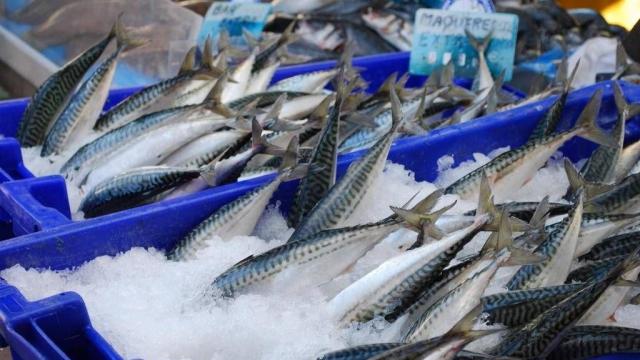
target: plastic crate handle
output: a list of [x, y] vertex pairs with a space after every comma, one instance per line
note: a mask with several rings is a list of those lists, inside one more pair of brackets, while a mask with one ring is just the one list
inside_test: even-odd
[[71, 292], [63, 293], [34, 302], [27, 301], [19, 291], [2, 280], [0, 284], [0, 332], [3, 338], [1, 345], [6, 347], [8, 341], [11, 345], [13, 359], [44, 359], [63, 360], [83, 358], [90, 359], [123, 359], [92, 327], [84, 302], [78, 294]]
[[0, 208], [10, 215], [14, 234], [18, 236], [56, 227], [70, 223], [70, 211], [65, 183], [63, 177], [55, 175], [8, 182], [0, 185]]

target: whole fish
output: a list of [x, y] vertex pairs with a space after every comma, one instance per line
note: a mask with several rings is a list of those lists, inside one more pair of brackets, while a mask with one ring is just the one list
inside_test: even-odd
[[[413, 292], [415, 288], [419, 288], [432, 271], [429, 264], [442, 254], [452, 249], [453, 254], [449, 258], [453, 257], [460, 248], [475, 236], [489, 219], [489, 215], [481, 215], [474, 224], [462, 230], [453, 233], [443, 239], [406, 252], [388, 260], [342, 291], [330, 301], [329, 305], [334, 316], [343, 323], [349, 323], [353, 321], [365, 322], [372, 319], [378, 315], [383, 315], [394, 310], [395, 303], [400, 303], [406, 292]], [[457, 247], [459, 242], [462, 246]]]
[[109, 34], [99, 42], [68, 63], [48, 78], [36, 91], [26, 109], [20, 122], [17, 137], [23, 147], [29, 147], [42, 144], [49, 127], [70, 96], [72, 91], [81, 80], [92, 65], [97, 61], [116, 34], [116, 27], [121, 26], [116, 23]]
[[339, 128], [340, 114], [344, 100], [350, 90], [350, 85], [344, 84], [344, 69], [341, 69], [338, 77], [339, 85], [335, 102], [327, 121], [324, 125], [318, 143], [314, 148], [310, 162], [310, 169], [306, 176], [301, 180], [294, 197], [293, 202], [288, 218], [289, 224], [293, 227], [297, 227], [303, 219], [316, 204], [319, 200], [325, 196], [331, 187], [335, 184], [336, 178], [337, 145]]
[[584, 196], [582, 191], [578, 191], [575, 197], [575, 203], [573, 208], [569, 214], [555, 230], [548, 235], [546, 240], [534, 252], [547, 258], [539, 264], [526, 265], [520, 268], [507, 284], [506, 287], [510, 290], [521, 290], [563, 284], [569, 273], [570, 266], [575, 253], [582, 220], [583, 206]]
[[[282, 286], [312, 288], [333, 279], [351, 266], [360, 258], [392, 232], [403, 226], [403, 220], [394, 214], [377, 222], [364, 224], [351, 227], [332, 229], [318, 232], [306, 238], [284, 244], [259, 255], [252, 256], [231, 267], [214, 280], [212, 287], [220, 291], [227, 296], [261, 285], [274, 282], [279, 276], [279, 281]], [[413, 207], [412, 211], [427, 209], [435, 204], [427, 197], [424, 201]]]
[[589, 284], [582, 289], [541, 314], [522, 328], [514, 331], [508, 335], [496, 346], [491, 351], [491, 355], [504, 356], [513, 356], [521, 358], [535, 358], [542, 357], [551, 352], [564, 332], [571, 326], [593, 305], [603, 292], [624, 273], [638, 266], [638, 253], [634, 252], [623, 262], [611, 270], [604, 279]]
[[82, 84], [58, 117], [54, 122], [45, 139], [40, 156], [48, 156], [52, 154], [58, 154], [67, 149], [77, 149], [91, 135], [94, 123], [99, 115], [106, 100], [117, 63], [118, 58], [122, 52], [133, 49], [144, 44], [143, 42], [129, 38], [119, 21], [115, 28], [117, 44], [116, 50], [104, 61], [92, 73]]
[[552, 154], [564, 143], [575, 136], [580, 136], [602, 144], [612, 144], [611, 138], [604, 134], [595, 124], [600, 102], [601, 91], [597, 90], [584, 109], [574, 128], [560, 133], [533, 140], [518, 148], [504, 153], [491, 160], [486, 164], [464, 176], [446, 188], [445, 193], [450, 194], [456, 194], [464, 198], [474, 193], [483, 175], [489, 178], [497, 198], [505, 197], [518, 189], [531, 179], [538, 169], [543, 166]]
[[[320, 231], [340, 226], [356, 209], [374, 181], [382, 172], [392, 142], [396, 132], [403, 120], [403, 115], [400, 108], [400, 102], [396, 94], [392, 92], [391, 100], [393, 111], [393, 125], [387, 134], [371, 147], [365, 156], [352, 164], [348, 172], [343, 176], [313, 208], [299, 224], [287, 242], [295, 242]], [[424, 99], [420, 108], [424, 110]]]
[[128, 97], [101, 115], [95, 123], [94, 130], [99, 131], [105, 131], [119, 127], [148, 113], [149, 108], [164, 97], [170, 96], [178, 89], [193, 80], [209, 80], [220, 75], [220, 71], [213, 71], [208, 67], [193, 68], [192, 64], [196, 55], [197, 47], [193, 47], [187, 54], [180, 71], [176, 76], [147, 87], [139, 91]]
[[[213, 89], [203, 104], [185, 106], [163, 110], [145, 115], [125, 125], [110, 131], [83, 146], [74, 153], [61, 167], [60, 172], [76, 184], [80, 184], [86, 181], [86, 176], [95, 168], [107, 166], [112, 156], [124, 151], [135, 142], [149, 136], [148, 134], [158, 130], [167, 125], [174, 124], [179, 121], [183, 121], [183, 125], [178, 128], [188, 125], [191, 120], [206, 119], [214, 112], [220, 112], [220, 107], [217, 90]], [[223, 127], [227, 122], [223, 119], [218, 120], [211, 120], [213, 131]], [[142, 163], [141, 166], [150, 165]]]
[[174, 245], [167, 253], [169, 259], [182, 261], [195, 258], [198, 250], [207, 246], [207, 240], [216, 235], [225, 240], [241, 235], [251, 235], [257, 223], [273, 194], [282, 182], [290, 176], [296, 163], [298, 139], [294, 138], [290, 143], [285, 154], [280, 172], [273, 180], [255, 189], [248, 192], [242, 196], [218, 209]]
[[83, 199], [79, 208], [84, 214], [85, 218], [89, 218], [103, 215], [126, 209], [140, 204], [156, 195], [201, 176], [209, 177], [213, 171], [213, 167], [206, 166], [200, 169], [195, 169], [159, 166], [137, 168], [124, 172], [95, 186]]

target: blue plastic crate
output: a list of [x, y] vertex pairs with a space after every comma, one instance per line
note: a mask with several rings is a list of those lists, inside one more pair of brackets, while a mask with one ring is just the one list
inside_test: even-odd
[[[59, 270], [76, 267], [99, 256], [116, 254], [137, 247], [165, 249], [178, 240], [216, 209], [266, 181], [266, 177], [218, 187], [170, 201], [146, 206], [77, 223], [69, 223], [35, 233], [0, 242], [0, 270], [19, 264], [26, 268], [52, 269]], [[107, 342], [92, 327], [81, 299], [77, 294], [67, 293], [29, 303], [11, 284], [1, 284], [0, 289], [0, 333], [11, 347], [15, 359], [117, 359], [121, 358]], [[453, 155], [456, 163], [471, 159], [475, 152], [486, 153], [498, 147], [522, 145], [553, 100], [549, 99], [526, 107], [492, 115], [484, 121], [470, 122], [435, 131], [425, 136], [401, 139], [396, 142], [389, 155], [390, 160], [404, 165], [414, 172], [417, 180], [434, 180], [437, 175], [437, 159], [445, 155]], [[592, 93], [599, 87], [605, 90], [599, 120], [604, 127], [611, 127], [617, 116], [610, 81], [577, 91], [570, 95], [560, 127], [567, 128], [573, 123]], [[594, 148], [592, 144], [580, 139], [574, 139], [560, 149], [573, 160], [587, 157]], [[296, 185], [294, 181], [282, 184], [272, 200], [281, 202], [281, 209], [287, 210]], [[38, 199], [28, 199], [28, 192], [21, 201], [25, 211], [37, 212], [45, 208]], [[637, 120], [628, 122], [625, 139], [629, 142], [640, 138]], [[625, 95], [631, 101], [640, 101], [640, 87], [622, 84]], [[346, 154], [340, 161], [338, 175], [342, 176], [350, 162], [363, 153]], [[640, 353], [600, 357], [612, 360], [638, 359]], [[44, 179], [23, 180], [33, 185]]]
[[[0, 220], [7, 218], [0, 227], [0, 240], [62, 225], [70, 221], [70, 212], [63, 178], [59, 176], [48, 176], [43, 178], [5, 183], [0, 189]], [[377, 90], [387, 77], [394, 72], [402, 74], [408, 71], [409, 53], [396, 53], [357, 58], [352, 63], [362, 70], [362, 76], [369, 84], [369, 91]], [[28, 101], [27, 99], [0, 102], [0, 134], [8, 137], [15, 136], [20, 120]], [[333, 68], [336, 61], [328, 61], [311, 64], [305, 64], [280, 68], [274, 75], [274, 81], [309, 72]], [[32, 177], [21, 163], [20, 154], [14, 141], [8, 140], [11, 144], [11, 157], [6, 164], [0, 159], [0, 170], [12, 171], [13, 168], [23, 168], [25, 176], [12, 178], [13, 181]], [[112, 90], [104, 109], [110, 108], [138, 89]], [[424, 76], [412, 76], [406, 84], [411, 87], [420, 87], [426, 79]], [[28, 203], [31, 196], [43, 204], [38, 209], [29, 206], [23, 207], [22, 202]], [[467, 79], [455, 80], [459, 85], [470, 87], [471, 81]], [[504, 88], [519, 99], [523, 94], [511, 88]], [[5, 153], [0, 145], [0, 155]]]

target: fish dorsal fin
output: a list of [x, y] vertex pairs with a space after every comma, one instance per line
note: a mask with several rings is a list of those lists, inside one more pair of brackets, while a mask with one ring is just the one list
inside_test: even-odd
[[180, 67], [178, 75], [181, 75], [194, 70], [196, 66], [196, 62], [197, 54], [199, 50], [197, 46], [192, 46], [186, 54], [184, 58]]

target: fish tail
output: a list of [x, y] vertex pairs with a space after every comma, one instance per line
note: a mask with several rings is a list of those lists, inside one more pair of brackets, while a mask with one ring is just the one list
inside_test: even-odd
[[228, 107], [222, 103], [221, 98], [222, 92], [228, 80], [229, 72], [227, 68], [223, 73], [207, 96], [204, 101], [205, 107], [215, 113], [223, 116], [229, 118], [235, 115], [233, 111]]
[[193, 46], [187, 52], [184, 57], [179, 70], [178, 75], [184, 74], [194, 70], [196, 67], [196, 63], [199, 56], [198, 54], [200, 50], [197, 46]]
[[391, 209], [397, 216], [403, 220], [405, 224], [423, 234], [435, 239], [441, 239], [444, 235], [443, 231], [438, 228], [435, 224], [436, 222], [442, 215], [455, 206], [456, 201], [438, 210], [428, 214], [421, 213], [416, 211], [417, 210], [425, 209], [433, 206], [437, 200], [438, 197], [443, 194], [440, 192], [435, 192], [412, 208], [413, 209], [405, 209], [391, 206]]
[[578, 135], [582, 137], [598, 144], [612, 147], [616, 147], [617, 143], [613, 137], [600, 129], [596, 123], [601, 103], [602, 89], [598, 89], [592, 96], [588, 103], [585, 106], [576, 123], [576, 128], [578, 131]]
[[618, 82], [614, 82], [614, 97], [619, 117], [619, 119], [626, 120], [640, 113], [640, 104], [629, 104], [626, 99]]
[[253, 149], [261, 149], [261, 152], [267, 154], [277, 156], [284, 156], [286, 150], [275, 146], [267, 142], [262, 135], [263, 128], [258, 121], [254, 118], [252, 121], [251, 136], [251, 145]]
[[479, 39], [477, 38], [473, 35], [466, 29], [465, 28], [465, 33], [469, 41], [472, 46], [478, 53], [479, 54], [484, 54], [491, 40], [493, 32], [493, 30], [489, 31], [483, 38]]
[[[564, 93], [568, 93], [571, 89], [571, 84], [572, 84], [580, 64], [580, 59], [578, 59], [569, 77], [562, 80], [564, 85], [563, 87], [563, 91]], [[566, 72], [565, 75], [566, 77]]]

